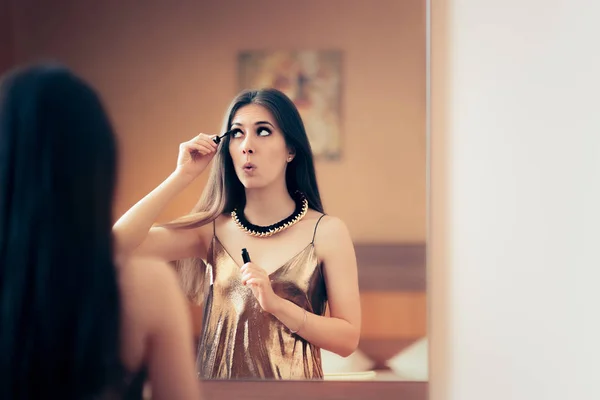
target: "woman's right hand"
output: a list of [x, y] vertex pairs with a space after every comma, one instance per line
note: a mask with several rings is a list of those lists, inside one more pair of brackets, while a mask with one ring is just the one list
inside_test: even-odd
[[180, 144], [176, 170], [179, 173], [193, 180], [203, 172], [216, 153], [218, 146], [212, 139], [215, 135], [208, 135], [201, 133], [188, 141]]

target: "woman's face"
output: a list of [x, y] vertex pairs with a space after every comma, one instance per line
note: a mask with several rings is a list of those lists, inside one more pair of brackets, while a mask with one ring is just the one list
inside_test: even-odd
[[287, 164], [294, 158], [286, 144], [284, 136], [269, 110], [257, 104], [249, 104], [239, 109], [233, 117], [230, 129], [235, 131], [230, 135], [229, 150], [238, 178], [246, 189], [266, 187], [281, 180], [285, 181], [285, 172]]

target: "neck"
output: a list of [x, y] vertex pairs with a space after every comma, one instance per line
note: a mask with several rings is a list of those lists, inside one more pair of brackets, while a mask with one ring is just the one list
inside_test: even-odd
[[284, 184], [273, 187], [269, 187], [257, 189], [246, 189], [246, 205], [244, 209], [244, 214], [247, 220], [253, 224], [261, 226], [268, 226], [278, 222], [286, 218], [294, 212], [296, 206], [294, 199], [290, 196], [284, 182]]

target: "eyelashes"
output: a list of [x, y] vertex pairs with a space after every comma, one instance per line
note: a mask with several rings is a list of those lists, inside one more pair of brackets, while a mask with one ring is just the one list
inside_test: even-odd
[[267, 132], [267, 134], [266, 136], [270, 135], [272, 133], [271, 129], [270, 129], [266, 127], [260, 127], [256, 130], [260, 137], [261, 136], [261, 132]]
[[[265, 127], [258, 127], [256, 130], [257, 135], [260, 136], [269, 136], [272, 132], [271, 128]], [[244, 133], [241, 129], [237, 128], [235, 128], [231, 130], [231, 135], [233, 138], [237, 138], [241, 137]]]
[[242, 133], [243, 133], [241, 129], [237, 128], [231, 130], [231, 137], [235, 138], [240, 136], [238, 135]]

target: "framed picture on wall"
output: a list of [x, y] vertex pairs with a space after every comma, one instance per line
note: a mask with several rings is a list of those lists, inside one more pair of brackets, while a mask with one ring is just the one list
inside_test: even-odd
[[283, 92], [292, 99], [301, 114], [315, 158], [334, 160], [340, 158], [341, 152], [341, 52], [334, 50], [262, 51], [244, 51], [239, 54], [238, 61], [240, 89], [256, 89], [268, 87], [273, 87]]

